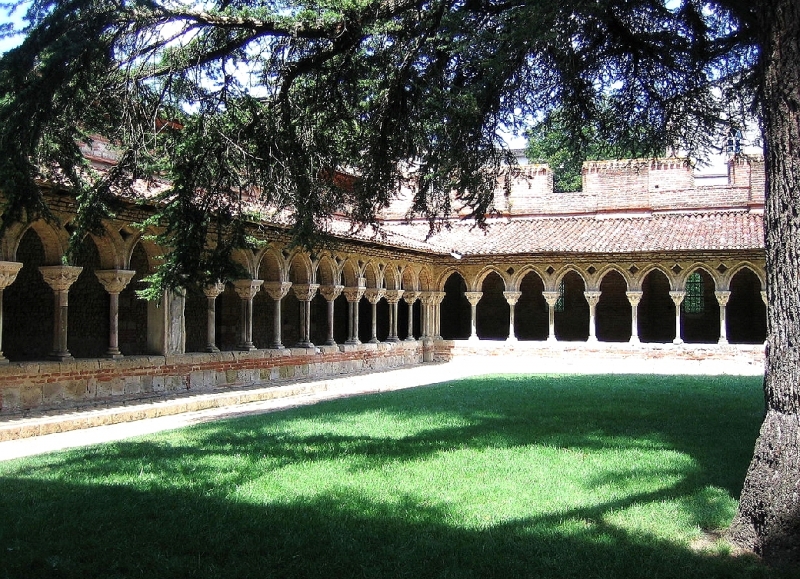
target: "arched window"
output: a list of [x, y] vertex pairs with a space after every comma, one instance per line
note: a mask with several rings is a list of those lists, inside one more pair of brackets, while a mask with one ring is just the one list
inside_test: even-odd
[[563, 278], [559, 284], [558, 291], [559, 295], [556, 302], [554, 307], [554, 311], [559, 313], [564, 312], [565, 308], [565, 286]]
[[704, 312], [704, 299], [703, 282], [702, 278], [698, 272], [694, 272], [686, 279], [686, 293], [682, 305], [684, 312], [690, 314], [699, 314]]

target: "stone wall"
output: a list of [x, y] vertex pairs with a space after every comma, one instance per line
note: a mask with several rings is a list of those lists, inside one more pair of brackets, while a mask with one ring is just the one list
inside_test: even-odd
[[423, 347], [421, 342], [365, 344], [357, 346], [323, 346], [318, 348], [187, 354], [172, 356], [131, 356], [120, 360], [98, 359], [83, 359], [61, 362], [11, 363], [0, 367], [0, 415], [12, 415], [28, 411], [92, 406], [173, 395], [182, 392], [205, 392], [236, 387], [279, 384], [294, 380], [328, 377], [367, 371], [375, 371], [422, 363]]

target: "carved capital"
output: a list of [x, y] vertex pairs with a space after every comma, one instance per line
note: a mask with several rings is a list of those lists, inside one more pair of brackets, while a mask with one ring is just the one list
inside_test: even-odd
[[282, 282], [279, 281], [275, 282], [265, 282], [262, 284], [262, 288], [274, 301], [279, 301], [285, 297], [292, 285], [291, 282]]
[[298, 301], [305, 302], [311, 301], [316, 294], [320, 284], [295, 284], [292, 286], [292, 290], [298, 300]]
[[415, 301], [419, 298], [421, 292], [413, 290], [405, 290], [403, 295], [403, 299], [409, 306], [413, 305]]
[[669, 294], [676, 307], [680, 306], [680, 305], [685, 297], [686, 293], [687, 292], [680, 290], [676, 291], [670, 291]]
[[362, 286], [357, 287], [346, 287], [342, 290], [348, 302], [359, 302], [363, 296], [366, 288]]
[[221, 282], [217, 282], [217, 283], [206, 286], [202, 290], [204, 294], [207, 298], [216, 298], [223, 292], [225, 288], [225, 284]]
[[344, 286], [342, 285], [321, 285], [319, 288], [319, 292], [323, 297], [325, 299], [330, 302], [336, 300], [342, 293]]
[[0, 261], [0, 290], [3, 290], [14, 282], [23, 264], [18, 262]]
[[374, 305], [382, 298], [384, 297], [386, 290], [383, 288], [369, 288], [365, 290], [364, 295], [369, 302]]
[[435, 302], [433, 296], [434, 292], [428, 291], [421, 291], [419, 298], [423, 305], [431, 305]]
[[390, 304], [394, 304], [398, 303], [404, 294], [404, 290], [386, 290], [385, 297], [386, 301]]
[[584, 291], [584, 295], [587, 302], [591, 307], [595, 307], [597, 304], [601, 296], [601, 292], [596, 290], [591, 291]]
[[715, 291], [715, 296], [720, 306], [726, 306], [730, 298], [731, 292], [726, 290]]
[[99, 270], [94, 273], [106, 291], [110, 294], [119, 294], [129, 283], [136, 273], [134, 270]]
[[258, 292], [264, 281], [262, 280], [241, 279], [243, 280], [237, 280], [233, 282], [234, 288], [238, 296], [243, 300], [252, 300]]
[[55, 266], [43, 266], [39, 268], [45, 282], [56, 292], [68, 291], [69, 287], [76, 281], [83, 269], [82, 267], [59, 265]]
[[641, 300], [643, 295], [643, 291], [639, 290], [640, 291], [626, 291], [626, 296], [629, 302], [633, 307], [638, 306]]
[[510, 306], [514, 307], [521, 296], [521, 292], [517, 291], [503, 291], [503, 295]]
[[432, 296], [434, 306], [435, 305], [440, 305], [444, 299], [447, 293], [443, 292], [432, 292]]
[[543, 291], [542, 294], [544, 298], [550, 307], [555, 307], [556, 303], [560, 297], [560, 292], [556, 291]]
[[468, 301], [473, 307], [477, 305], [481, 298], [482, 298], [483, 292], [465, 292], [465, 296]]

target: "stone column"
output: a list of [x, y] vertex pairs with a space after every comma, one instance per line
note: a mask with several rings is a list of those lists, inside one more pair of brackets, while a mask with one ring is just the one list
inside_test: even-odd
[[310, 339], [311, 307], [311, 301], [319, 288], [319, 284], [296, 284], [291, 287], [300, 303], [300, 335], [299, 340], [296, 346], [303, 348], [310, 348], [315, 346]]
[[405, 340], [411, 342], [416, 341], [413, 332], [413, 303], [419, 298], [420, 292], [405, 290], [403, 298], [408, 307], [408, 327], [407, 336]]
[[0, 261], [0, 364], [8, 364], [8, 359], [3, 356], [2, 349], [3, 314], [3, 293], [5, 289], [14, 282], [23, 264], [18, 262]]
[[74, 266], [58, 265], [56, 266], [43, 266], [38, 268], [45, 281], [54, 292], [54, 316], [53, 349], [49, 357], [60, 361], [71, 360], [72, 356], [68, 350], [67, 345], [68, 321], [68, 292], [70, 287], [77, 279], [84, 268]]
[[399, 302], [403, 295], [404, 290], [386, 290], [385, 297], [389, 305], [389, 334], [387, 338], [387, 342], [399, 342], [398, 329], [398, 318]]
[[379, 343], [376, 333], [377, 333], [377, 304], [380, 299], [384, 297], [386, 289], [382, 288], [370, 288], [365, 290], [364, 295], [371, 305], [371, 337], [369, 342], [374, 344]]
[[584, 291], [584, 295], [589, 305], [589, 336], [587, 341], [591, 343], [598, 341], [596, 335], [596, 307], [601, 295], [601, 291], [593, 290], [591, 291]]
[[122, 358], [123, 356], [119, 349], [118, 342], [119, 295], [132, 279], [136, 272], [132, 270], [99, 270], [94, 273], [110, 297], [109, 322], [109, 346], [106, 356], [115, 359]]
[[672, 343], [678, 345], [683, 344], [683, 342], [681, 335], [681, 310], [680, 306], [685, 296], [686, 291], [670, 291], [669, 293], [671, 298], [675, 305], [676, 312], [675, 325], [675, 338]]
[[446, 296], [446, 292], [433, 292], [432, 315], [432, 319], [434, 323], [433, 332], [432, 336], [434, 339], [441, 340], [441, 304]]
[[215, 332], [216, 326], [216, 299], [224, 290], [225, 284], [220, 282], [206, 286], [202, 290], [207, 299], [207, 342], [206, 351], [214, 353], [220, 351], [216, 344], [216, 336]]
[[481, 292], [465, 292], [465, 296], [471, 307], [471, 331], [469, 341], [478, 341], [479, 339], [476, 328], [476, 319], [477, 305], [482, 297], [483, 293]]
[[335, 301], [341, 294], [344, 288], [342, 285], [323, 285], [319, 287], [319, 292], [327, 302], [327, 312], [328, 336], [325, 345], [336, 345], [334, 337], [334, 305]]
[[515, 325], [514, 321], [515, 315], [515, 306], [521, 296], [521, 292], [517, 291], [504, 291], [503, 294], [510, 307], [509, 330], [509, 334], [507, 340], [509, 342], [516, 342], [517, 338], [515, 334]]
[[264, 282], [262, 287], [274, 301], [273, 332], [273, 340], [269, 347], [273, 349], [283, 349], [281, 334], [282, 329], [281, 320], [281, 301], [287, 294], [291, 286], [291, 282], [279, 282]]
[[241, 325], [240, 346], [240, 350], [251, 351], [256, 349], [252, 341], [253, 309], [253, 299], [263, 283], [263, 280], [242, 279], [233, 282], [234, 288], [241, 301], [241, 312], [240, 321]]
[[349, 345], [357, 345], [361, 344], [358, 334], [359, 330], [359, 303], [367, 288], [361, 286], [355, 287], [344, 287], [343, 292], [348, 302], [348, 330], [349, 336], [345, 343]]
[[433, 292], [429, 291], [420, 291], [421, 313], [421, 332], [420, 339], [427, 339], [432, 337], [432, 316]]
[[760, 293], [763, 303], [768, 307], [767, 293], [766, 290], [761, 290]]
[[640, 343], [638, 332], [638, 307], [643, 295], [643, 291], [626, 291], [626, 295], [631, 306], [632, 318], [631, 337], [629, 343], [634, 345]]
[[557, 342], [554, 329], [555, 313], [555, 306], [560, 296], [560, 292], [556, 291], [543, 291], [542, 294], [548, 305], [549, 323], [549, 331], [547, 341], [550, 342]]
[[715, 295], [719, 305], [720, 311], [720, 336], [718, 342], [721, 345], [728, 345], [726, 322], [726, 307], [730, 297], [731, 292], [726, 290], [722, 290], [720, 291], [715, 291]]

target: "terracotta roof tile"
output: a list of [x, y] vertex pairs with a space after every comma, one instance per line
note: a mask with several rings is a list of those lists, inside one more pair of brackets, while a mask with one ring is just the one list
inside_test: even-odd
[[658, 215], [646, 217], [547, 217], [492, 221], [485, 232], [475, 228], [472, 223], [459, 222], [452, 225], [451, 229], [439, 232], [426, 241], [427, 224], [387, 224], [382, 229], [390, 234], [385, 242], [437, 252], [449, 252], [455, 250], [464, 255], [492, 255], [526, 253], [615, 253], [709, 250], [762, 249], [764, 245], [763, 217], [757, 213], [728, 212]]

